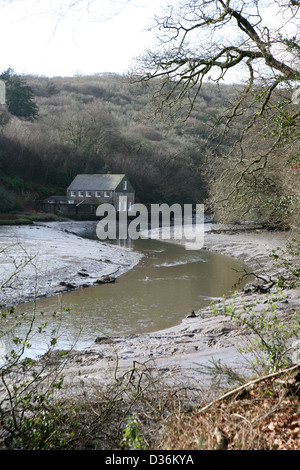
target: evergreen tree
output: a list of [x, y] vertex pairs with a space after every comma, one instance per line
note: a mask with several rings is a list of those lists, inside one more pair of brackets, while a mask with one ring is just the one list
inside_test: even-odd
[[8, 110], [10, 113], [24, 120], [32, 121], [38, 118], [38, 108], [35, 102], [33, 101], [34, 95], [31, 87], [26, 84], [26, 80], [22, 77], [17, 74], [10, 68], [4, 72], [0, 75], [0, 79], [4, 81], [6, 85], [6, 99]]

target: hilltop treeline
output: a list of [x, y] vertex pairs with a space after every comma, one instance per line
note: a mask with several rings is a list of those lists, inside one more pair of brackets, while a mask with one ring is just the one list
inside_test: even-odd
[[211, 148], [215, 146], [215, 138], [211, 130], [215, 119], [225, 101], [233, 90], [230, 86], [221, 89], [213, 85], [204, 86], [188, 121], [175, 118], [148, 120], [152, 113], [151, 104], [155, 84], [130, 83], [126, 77], [114, 74], [99, 75], [64, 78], [60, 77], [54, 78], [26, 76], [26, 84], [31, 88], [38, 113], [37, 118], [28, 122], [2, 109], [0, 141], [0, 190], [3, 196], [0, 211], [9, 211], [28, 202], [41, 199], [54, 194], [65, 194], [67, 186], [78, 173], [126, 173], [136, 190], [137, 199], [146, 204], [155, 202], [201, 203], [207, 197], [206, 158]]

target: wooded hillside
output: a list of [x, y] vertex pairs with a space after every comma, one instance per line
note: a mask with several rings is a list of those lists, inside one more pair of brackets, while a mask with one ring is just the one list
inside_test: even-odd
[[[298, 226], [299, 196], [299, 167], [297, 147], [297, 139], [291, 143], [287, 118], [269, 115], [265, 121], [259, 121], [248, 134], [246, 145], [247, 153], [242, 158], [238, 148], [239, 136], [247, 122], [247, 115], [241, 116], [220, 144], [221, 124], [226, 122], [226, 112], [241, 93], [242, 88], [229, 85], [204, 84], [188, 119], [184, 120], [179, 113], [155, 117], [152, 101], [158, 82], [154, 80], [148, 83], [132, 82], [126, 77], [114, 74], [54, 78], [27, 76], [21, 79], [31, 91], [38, 115], [29, 120], [14, 115], [2, 108], [0, 115], [0, 212], [5, 213], [25, 208], [31, 202], [43, 199], [50, 195], [65, 195], [67, 187], [78, 173], [126, 173], [136, 190], [137, 201], [145, 204], [158, 203], [205, 203], [207, 209], [213, 209], [217, 218], [233, 222], [244, 220], [255, 220], [274, 223], [282, 222]], [[274, 144], [274, 137], [283, 129], [286, 135], [279, 145]], [[267, 148], [268, 159], [258, 156], [263, 154]], [[276, 109], [276, 96], [272, 107]], [[258, 100], [260, 91], [256, 90]]]
[[229, 87], [219, 88], [213, 85], [205, 85], [188, 122], [183, 122], [180, 118], [171, 120], [147, 119], [151, 113], [151, 101], [155, 85], [131, 83], [124, 77], [112, 74], [90, 76], [80, 76], [72, 78], [51, 78], [26, 76], [26, 84], [32, 88], [34, 100], [38, 107], [38, 118], [32, 121], [26, 121], [3, 112], [0, 140], [1, 193], [6, 192], [6, 204], [0, 207], [1, 211], [9, 211], [16, 207], [16, 195], [19, 203], [40, 199], [53, 194], [65, 194], [66, 187], [78, 173], [126, 173], [134, 186], [138, 200], [144, 203], [160, 202], [199, 203], [204, 201], [207, 195], [206, 174], [206, 157], [216, 142], [211, 130], [221, 106], [234, 90]]

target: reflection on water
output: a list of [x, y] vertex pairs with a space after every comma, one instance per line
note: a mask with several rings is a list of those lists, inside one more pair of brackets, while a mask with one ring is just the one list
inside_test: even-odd
[[[54, 311], [61, 312], [62, 323], [60, 327], [58, 348], [68, 348], [75, 340], [77, 349], [90, 345], [97, 336], [140, 333], [160, 330], [177, 324], [189, 313], [209, 304], [212, 300], [230, 292], [244, 268], [243, 264], [222, 255], [205, 251], [187, 251], [184, 247], [154, 240], [139, 240], [133, 241], [135, 250], [143, 252], [144, 256], [139, 264], [130, 271], [119, 277], [115, 283], [86, 288], [64, 294], [63, 296], [44, 299], [37, 302], [37, 311], [44, 311], [41, 321], [48, 320], [52, 327], [53, 321], [50, 314]], [[43, 340], [40, 334], [34, 338], [32, 350], [29, 355], [42, 352]], [[18, 308], [29, 310], [29, 304]], [[67, 309], [61, 311], [61, 307]]]

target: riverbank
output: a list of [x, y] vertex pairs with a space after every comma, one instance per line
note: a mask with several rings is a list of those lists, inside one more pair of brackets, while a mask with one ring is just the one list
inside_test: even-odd
[[[145, 334], [96, 338], [94, 343], [84, 351], [71, 353], [68, 358], [67, 366], [64, 372], [67, 383], [76, 386], [93, 387], [100, 383], [107, 383], [129, 371], [136, 364], [140, 370], [150, 369], [163, 383], [176, 387], [182, 384], [189, 387], [206, 388], [210, 386], [211, 378], [207, 374], [208, 368], [220, 361], [223, 365], [244, 373], [249, 369], [250, 357], [241, 355], [238, 348], [248, 339], [240, 335], [236, 326], [225, 317], [211, 317], [209, 307], [196, 311], [194, 316], [187, 315], [180, 324], [164, 330]], [[259, 228], [243, 227], [231, 227], [215, 225], [205, 232], [204, 249], [215, 251], [239, 259], [247, 264], [249, 271], [256, 275], [246, 288], [238, 292], [235, 300], [237, 307], [242, 304], [250, 308], [254, 306], [257, 312], [265, 307], [264, 287], [270, 286], [270, 280], [275, 279], [276, 273], [270, 253], [278, 247], [284, 249], [290, 236], [289, 232], [270, 232]], [[286, 317], [300, 309], [300, 288], [290, 291], [285, 291], [285, 298], [278, 302], [278, 311]]]
[[[180, 324], [162, 331], [146, 334], [91, 338], [91, 346], [83, 351], [76, 351], [69, 353], [64, 371], [65, 382], [70, 387], [90, 387], [102, 383], [108, 383], [132, 368], [133, 364], [145, 364], [158, 375], [160, 380], [176, 385], [182, 383], [197, 387], [208, 385], [209, 378], [203, 371], [213, 363], [220, 361], [229, 367], [245, 371], [249, 364], [247, 357], [242, 357], [237, 348], [244, 339], [233, 324], [224, 317], [215, 318], [209, 315], [209, 308], [201, 310], [191, 317], [184, 318], [187, 312], [183, 312], [183, 320]], [[69, 289], [93, 285], [105, 276], [116, 277], [130, 269], [140, 260], [140, 255], [130, 250], [83, 238], [84, 234], [93, 227], [93, 223], [83, 222], [59, 222], [49, 224], [45, 223], [33, 226], [11, 227], [2, 227], [0, 233], [0, 247], [10, 247], [1, 252], [0, 262], [2, 267], [0, 282], [4, 282], [9, 274], [25, 262], [25, 267], [12, 282], [6, 286], [1, 302], [3, 304], [18, 303], [31, 300], [32, 295], [43, 296], [61, 293]], [[205, 232], [204, 249], [218, 252], [238, 259], [246, 263], [250, 272], [265, 279], [265, 283], [257, 279], [237, 295], [236, 303], [244, 303], [249, 306], [256, 304], [256, 309], [263, 308], [265, 299], [257, 287], [268, 283], [275, 273], [270, 253], [278, 247], [284, 248], [290, 236], [289, 232], [273, 232], [251, 227], [230, 227], [214, 225]], [[300, 309], [300, 290], [285, 292], [286, 298], [277, 305], [283, 316]], [[17, 266], [12, 260], [17, 260]]]
[[140, 254], [128, 249], [93, 240], [84, 239], [81, 235], [91, 227], [92, 223], [86, 222], [53, 222], [51, 223], [41, 223], [25, 226], [1, 226], [0, 231], [0, 285], [5, 287], [1, 290], [0, 307], [9, 306], [63, 293], [71, 290], [111, 281], [136, 265], [141, 258]]

